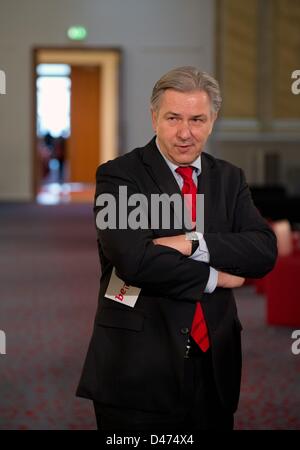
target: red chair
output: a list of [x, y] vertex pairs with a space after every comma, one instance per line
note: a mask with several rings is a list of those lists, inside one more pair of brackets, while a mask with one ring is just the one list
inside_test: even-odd
[[275, 267], [265, 278], [265, 287], [267, 310], [267, 323], [273, 325], [300, 326], [300, 255], [294, 254], [292, 255], [279, 257]]
[[[300, 250], [299, 241], [299, 235], [291, 230], [291, 226], [288, 220], [281, 220], [279, 221], [269, 222], [276, 236], [277, 240], [278, 256], [283, 257], [294, 254], [299, 247]], [[255, 280], [255, 285], [256, 293], [260, 294], [264, 294], [266, 291], [266, 277], [259, 279]]]

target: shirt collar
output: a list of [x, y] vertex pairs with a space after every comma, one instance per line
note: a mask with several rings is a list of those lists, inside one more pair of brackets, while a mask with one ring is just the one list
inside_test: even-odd
[[[156, 137], [156, 145], [160, 153], [169, 167], [172, 172], [174, 173], [179, 166], [170, 161], [162, 152], [160, 149], [158, 142], [158, 140]], [[200, 154], [192, 164], [189, 164], [195, 169], [197, 177], [201, 172], [201, 157]]]

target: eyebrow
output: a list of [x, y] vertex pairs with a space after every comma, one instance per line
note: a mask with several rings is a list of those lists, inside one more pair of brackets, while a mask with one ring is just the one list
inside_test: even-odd
[[169, 111], [164, 114], [167, 115], [180, 116], [180, 115], [181, 114], [177, 113], [171, 111]]
[[[176, 113], [171, 111], [169, 111], [164, 114], [167, 115], [165, 116], [170, 115], [177, 117], [181, 116], [181, 114], [180, 113]], [[207, 118], [207, 115], [205, 114], [201, 114], [197, 115], [191, 116], [193, 119], [200, 118]]]

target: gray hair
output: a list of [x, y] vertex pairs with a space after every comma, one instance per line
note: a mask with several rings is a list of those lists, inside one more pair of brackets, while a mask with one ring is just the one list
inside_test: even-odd
[[154, 86], [151, 97], [151, 108], [156, 112], [159, 108], [160, 102], [162, 94], [168, 89], [173, 89], [180, 92], [187, 92], [197, 90], [205, 91], [208, 95], [210, 99], [212, 112], [217, 113], [221, 107], [222, 99], [219, 85], [216, 79], [207, 73], [191, 66], [185, 66], [177, 68], [171, 70], [165, 74], [158, 80]]

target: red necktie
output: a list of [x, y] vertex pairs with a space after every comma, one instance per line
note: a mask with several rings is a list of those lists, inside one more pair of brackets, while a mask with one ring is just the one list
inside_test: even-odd
[[[204, 316], [201, 304], [197, 301], [191, 331], [191, 335], [194, 340], [204, 353], [207, 351], [210, 345], [209, 340], [207, 327]], [[192, 177], [193, 171], [193, 167], [189, 166], [187, 167], [178, 167], [175, 171], [182, 177], [184, 182], [182, 189], [182, 194], [191, 194], [192, 198], [192, 205], [186, 204], [191, 213], [192, 221], [196, 223], [196, 200], [197, 188], [194, 182]]]

